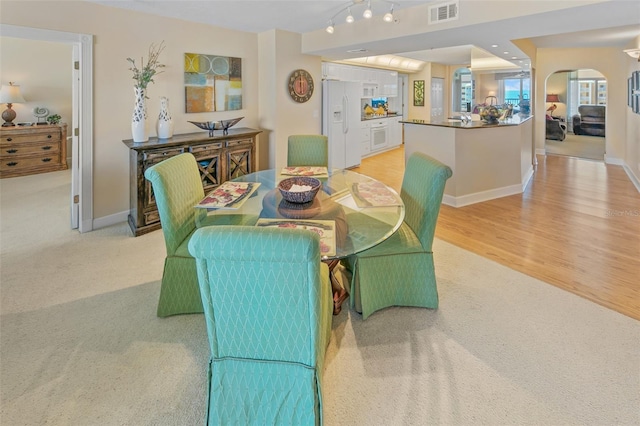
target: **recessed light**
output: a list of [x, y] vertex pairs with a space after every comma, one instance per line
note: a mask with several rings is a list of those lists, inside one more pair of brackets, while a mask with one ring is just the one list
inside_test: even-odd
[[491, 47], [496, 48], [499, 46], [497, 44], [493, 44], [492, 46], [491, 44]]
[[518, 57], [514, 56], [510, 59], [518, 59], [516, 58]]
[[510, 53], [507, 51], [502, 52], [506, 55]]

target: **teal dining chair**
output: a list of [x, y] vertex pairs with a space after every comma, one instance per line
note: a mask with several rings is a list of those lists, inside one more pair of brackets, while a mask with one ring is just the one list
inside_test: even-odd
[[202, 313], [203, 311], [196, 271], [195, 260], [188, 252], [187, 244], [197, 225], [202, 226], [221, 224], [243, 224], [236, 219], [250, 220], [239, 215], [232, 215], [208, 217], [206, 210], [193, 207], [204, 198], [204, 191], [197, 163], [195, 157], [189, 153], [183, 153], [165, 160], [148, 168], [143, 175], [151, 183], [159, 215], [166, 248], [166, 255], [157, 310], [157, 316], [164, 317], [179, 314]]
[[405, 218], [399, 230], [389, 238], [369, 249], [351, 256], [346, 263], [352, 272], [350, 304], [365, 319], [374, 312], [390, 306], [411, 306], [431, 308], [438, 308], [438, 297], [432, 247], [436, 224], [443, 196], [446, 181], [453, 175], [449, 167], [422, 153], [413, 153], [407, 162], [401, 188], [401, 197], [405, 206]]
[[324, 135], [290, 135], [288, 139], [288, 149], [287, 166], [309, 166], [328, 167], [328, 137]]
[[307, 230], [242, 226], [213, 226], [196, 230], [189, 244], [189, 251], [195, 257], [210, 349], [207, 418], [208, 425], [273, 425], [278, 424], [309, 425], [322, 423], [322, 375], [325, 352], [330, 338], [333, 306], [327, 265], [321, 262], [319, 236]]

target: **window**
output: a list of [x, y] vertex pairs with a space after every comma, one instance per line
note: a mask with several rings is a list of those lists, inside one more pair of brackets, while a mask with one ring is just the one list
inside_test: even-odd
[[594, 74], [594, 72], [587, 70], [581, 70], [577, 72], [571, 72], [569, 77], [568, 94], [568, 115], [572, 116], [578, 113], [578, 106], [583, 105], [607, 105], [607, 82], [604, 77], [592, 76], [585, 76], [581, 77], [580, 74]]
[[517, 107], [521, 104], [523, 100], [530, 100], [530, 80], [527, 76], [526, 78], [504, 78], [500, 87], [499, 99], [504, 99], [504, 103], [508, 103]]

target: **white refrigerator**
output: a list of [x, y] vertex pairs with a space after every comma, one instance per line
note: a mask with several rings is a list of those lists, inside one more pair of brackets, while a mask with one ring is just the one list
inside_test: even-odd
[[362, 90], [362, 84], [357, 82], [336, 81], [326, 80], [323, 84], [322, 98], [323, 110], [323, 134], [328, 137], [329, 155], [329, 169], [339, 169], [355, 167], [361, 163], [360, 133], [360, 126], [361, 118], [360, 105]]

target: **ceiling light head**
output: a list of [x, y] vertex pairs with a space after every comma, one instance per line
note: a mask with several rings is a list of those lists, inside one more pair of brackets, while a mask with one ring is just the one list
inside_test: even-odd
[[373, 15], [371, 8], [371, 2], [369, 1], [366, 9], [363, 13], [363, 17], [366, 19], [370, 19]]
[[392, 4], [390, 11], [386, 13], [383, 17], [383, 20], [386, 22], [393, 22], [394, 19], [393, 14], [393, 6]]
[[330, 34], [333, 34], [334, 32], [334, 24], [331, 20], [329, 24], [326, 28], [326, 32]]
[[346, 22], [349, 23], [349, 24], [354, 22], [354, 18], [351, 12], [351, 10], [349, 7], [348, 12], [348, 16], [346, 18]]

